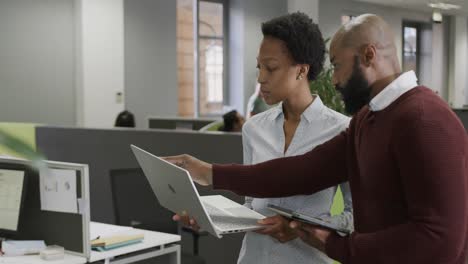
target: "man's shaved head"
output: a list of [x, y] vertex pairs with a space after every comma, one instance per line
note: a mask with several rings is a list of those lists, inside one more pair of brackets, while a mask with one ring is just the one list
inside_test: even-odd
[[333, 83], [337, 89], [342, 93], [346, 109], [349, 113], [353, 114], [357, 112], [401, 73], [400, 65], [398, 59], [395, 43], [395, 36], [393, 30], [383, 19], [378, 16], [370, 14], [366, 14], [357, 17], [339, 28], [332, 40], [330, 47], [330, 60], [334, 67]]
[[366, 14], [357, 17], [348, 23], [340, 27], [340, 28], [334, 36], [331, 45], [335, 48], [347, 48], [358, 49], [365, 45], [371, 44], [381, 50], [387, 51], [386, 54], [394, 53], [396, 56], [395, 38], [394, 33], [390, 26], [381, 18], [375, 15], [370, 14]]

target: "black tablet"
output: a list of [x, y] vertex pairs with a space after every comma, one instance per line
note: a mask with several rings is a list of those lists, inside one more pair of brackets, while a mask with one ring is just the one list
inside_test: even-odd
[[309, 224], [314, 225], [330, 230], [335, 231], [341, 234], [347, 235], [351, 234], [351, 230], [339, 227], [332, 223], [316, 217], [311, 216], [298, 212], [288, 209], [277, 206], [276, 205], [268, 204], [267, 208], [283, 216], [292, 220], [295, 220]]

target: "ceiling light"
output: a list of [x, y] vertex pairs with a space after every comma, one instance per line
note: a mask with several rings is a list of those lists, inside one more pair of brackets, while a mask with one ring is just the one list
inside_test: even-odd
[[440, 3], [428, 3], [428, 6], [432, 8], [440, 9], [445, 10], [455, 9], [459, 9], [462, 8], [458, 5], [451, 4], [439, 2]]
[[432, 20], [433, 22], [438, 24], [442, 23], [443, 18], [442, 14], [438, 11], [435, 11], [435, 9], [432, 15]]

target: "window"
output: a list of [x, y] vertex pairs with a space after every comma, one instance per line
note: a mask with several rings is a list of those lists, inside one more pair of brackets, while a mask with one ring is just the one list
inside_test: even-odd
[[419, 37], [420, 33], [419, 26], [413, 23], [403, 22], [403, 54], [402, 58], [403, 66], [403, 71], [407, 71], [412, 70], [416, 72], [414, 73], [418, 74], [419, 62]]
[[184, 116], [210, 116], [222, 114], [223, 106], [227, 101], [226, 92], [226, 72], [225, 67], [226, 63], [225, 32], [227, 27], [226, 20], [226, 9], [225, 0], [177, 0], [177, 40], [179, 96], [179, 115]]
[[203, 116], [221, 114], [223, 110], [224, 92], [224, 66], [223, 62], [224, 54], [224, 7], [222, 2], [206, 1], [199, 1], [198, 18], [199, 69], [198, 104], [199, 115]]

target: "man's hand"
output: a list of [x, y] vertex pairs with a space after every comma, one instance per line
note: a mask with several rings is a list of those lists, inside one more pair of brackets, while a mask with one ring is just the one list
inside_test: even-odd
[[194, 181], [201, 185], [206, 186], [212, 184], [212, 165], [203, 161], [197, 159], [189, 155], [184, 154], [184, 155], [165, 157], [163, 159], [180, 167], [189, 171], [193, 181]]
[[274, 238], [278, 240], [279, 242], [284, 243], [292, 240], [297, 238], [297, 235], [295, 231], [289, 227], [289, 220], [279, 215], [274, 216], [266, 218], [258, 221], [258, 223], [265, 226], [266, 228], [254, 231], [260, 234], [269, 235]]
[[311, 246], [312, 246], [325, 253], [325, 247], [327, 240], [331, 234], [331, 231], [312, 225], [303, 223], [296, 221], [291, 221], [289, 225], [291, 228], [295, 230], [297, 235], [306, 243]]
[[191, 218], [187, 215], [184, 215], [182, 216], [178, 214], [177, 214], [172, 217], [172, 218], [175, 222], [176, 221], [180, 222], [183, 226], [188, 227], [196, 231], [199, 231], [200, 228], [195, 220], [196, 219]]

